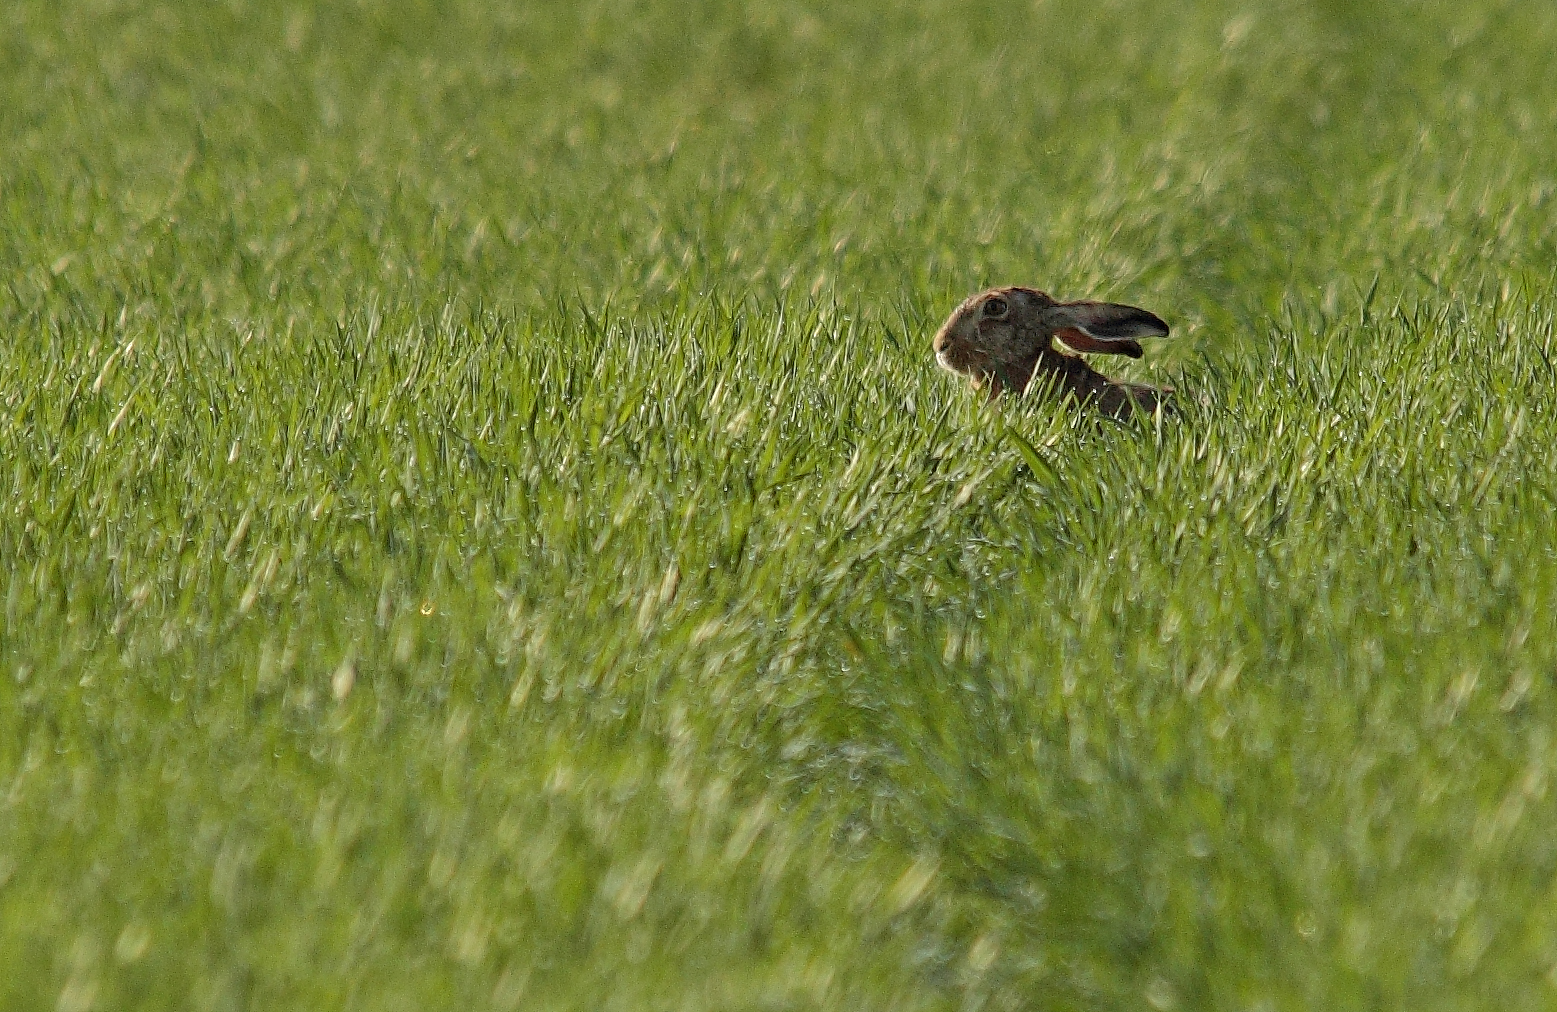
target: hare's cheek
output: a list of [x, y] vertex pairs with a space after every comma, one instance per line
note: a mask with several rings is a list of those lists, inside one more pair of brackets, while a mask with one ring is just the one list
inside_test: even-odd
[[1024, 342], [1008, 328], [1000, 328], [989, 335], [987, 343], [993, 355], [1003, 360], [1012, 358], [1022, 352]]

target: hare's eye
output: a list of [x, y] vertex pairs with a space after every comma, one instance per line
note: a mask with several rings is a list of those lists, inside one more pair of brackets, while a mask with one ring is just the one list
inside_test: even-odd
[[987, 317], [993, 317], [997, 318], [1005, 316], [1008, 311], [1008, 305], [1005, 299], [999, 297], [995, 297], [987, 301], [984, 305], [984, 315]]

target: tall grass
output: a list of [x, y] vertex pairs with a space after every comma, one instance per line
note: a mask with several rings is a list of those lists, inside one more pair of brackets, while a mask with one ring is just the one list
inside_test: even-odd
[[[67, 8], [23, 1], [0, 13], [0, 917], [0, 1007], [89, 1008], [1541, 1008], [1557, 1003], [1553, 769], [1557, 657], [1557, 371], [1554, 367], [1557, 17], [1529, 4], [995, 3], [968, 8], [724, 4], [196, 6], [100, 1]], [[1177, 334], [1116, 374], [1177, 386], [1180, 416], [1121, 426], [1036, 400], [987, 405], [933, 366], [927, 337], [963, 295], [994, 282], [1136, 303], [1167, 317]]]

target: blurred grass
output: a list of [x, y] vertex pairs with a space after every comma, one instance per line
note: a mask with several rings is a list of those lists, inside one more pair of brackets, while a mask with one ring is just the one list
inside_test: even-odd
[[[1552, 195], [1557, 191], [1557, 14], [1517, 3], [989, 3], [980, 8], [759, 5], [177, 4], [100, 2], [0, 12], [0, 572], [0, 944], [4, 1008], [1371, 1008], [1557, 1004], [1552, 770], [1557, 573]], [[987, 410], [930, 362], [927, 336], [964, 294], [994, 282], [1138, 303], [1170, 319], [1178, 336], [1123, 373], [1177, 384], [1187, 410], [1159, 427], [1102, 425], [1039, 402]]]

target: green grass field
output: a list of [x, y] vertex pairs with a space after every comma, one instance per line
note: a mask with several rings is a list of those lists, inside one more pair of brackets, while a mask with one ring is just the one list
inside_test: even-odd
[[[1194, 1010], [1557, 1009], [1557, 7], [1528, 2], [1044, 0], [983, 5], [673, 4], [293, 3], [17, 0], [0, 19], [0, 1009]], [[1178, 387], [1183, 414], [1152, 424], [1107, 424], [1039, 399], [988, 406], [932, 363], [929, 336], [963, 296], [997, 282], [1145, 306], [1176, 332], [1112, 374]]]

